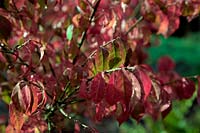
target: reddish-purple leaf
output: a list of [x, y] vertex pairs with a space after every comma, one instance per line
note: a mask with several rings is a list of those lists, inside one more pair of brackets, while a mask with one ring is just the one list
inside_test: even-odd
[[193, 94], [195, 90], [195, 86], [194, 82], [188, 79], [184, 78], [182, 78], [182, 79], [174, 83], [173, 88], [176, 94], [179, 99], [187, 99], [191, 97], [192, 97]]
[[13, 92], [11, 98], [13, 103], [16, 103], [16, 105], [19, 110], [19, 111], [23, 111], [25, 113], [29, 113], [30, 106], [32, 99], [30, 89], [26, 84], [26, 83], [22, 81], [20, 82], [14, 87]]
[[166, 38], [168, 36], [169, 22], [169, 20], [167, 16], [162, 17], [164, 18], [160, 18], [158, 19], [162, 19], [162, 20], [159, 27], [157, 34], [161, 34], [165, 36]]
[[111, 75], [110, 74], [109, 81], [106, 92], [106, 101], [111, 105], [116, 104], [118, 101], [123, 100], [124, 95], [123, 84], [123, 76], [120, 71], [115, 71], [117, 72], [113, 72]]
[[173, 60], [168, 56], [165, 56], [161, 57], [158, 61], [157, 67], [158, 67], [159, 72], [170, 71], [174, 69], [175, 68], [175, 64]]
[[87, 85], [87, 81], [86, 79], [82, 79], [82, 80], [79, 91], [79, 95], [81, 98], [85, 98], [86, 99], [91, 100], [95, 103], [98, 103], [104, 98], [106, 85], [105, 81], [103, 77], [103, 73], [100, 73], [96, 75], [92, 81], [90, 81]]
[[146, 100], [150, 93], [152, 84], [151, 81], [150, 77], [148, 76], [146, 72], [142, 69], [138, 69], [137, 72], [138, 72], [138, 76], [139, 80], [142, 85], [144, 93], [144, 102]]
[[17, 106], [13, 104], [15, 103], [11, 103], [9, 106], [9, 115], [10, 117], [9, 124], [11, 127], [8, 126], [8, 128], [9, 128], [13, 127], [17, 133], [20, 133], [20, 131], [25, 121], [25, 115], [24, 113], [20, 111], [14, 106]]
[[[44, 107], [45, 103], [46, 105], [47, 99], [47, 95], [43, 84], [39, 81], [38, 81], [34, 84], [38, 84], [36, 85], [31, 85], [32, 92], [33, 98], [33, 100], [35, 100], [32, 104], [32, 113], [36, 108], [36, 106], [41, 107], [41, 108]], [[37, 97], [37, 98], [34, 97], [38, 96]], [[38, 100], [38, 104], [37, 102]]]
[[93, 102], [97, 103], [101, 101], [104, 97], [105, 91], [105, 85], [106, 87], [105, 80], [103, 78], [103, 73], [99, 73], [99, 74], [94, 77], [95, 78], [91, 81], [90, 92], [91, 90], [90, 95], [90, 96]]
[[106, 93], [106, 100], [109, 104], [110, 105], [118, 105], [117, 107], [116, 116], [115, 116], [118, 121], [120, 124], [128, 119], [131, 113], [134, 109], [137, 104], [141, 99], [141, 92], [142, 90], [140, 84], [138, 80], [132, 72], [130, 72], [127, 70], [122, 69], [122, 70], [114, 72], [110, 75]]
[[19, 10], [24, 6], [25, 0], [13, 0], [14, 3], [12, 3], [16, 6], [17, 10]]
[[105, 103], [101, 102], [97, 104], [96, 105], [96, 112], [95, 119], [98, 121], [102, 120], [105, 116], [106, 115], [105, 110], [106, 106], [105, 108]]
[[88, 99], [88, 95], [87, 88], [88, 87], [87, 84], [87, 80], [85, 79], [84, 78], [81, 82], [79, 90], [79, 96], [82, 98]]
[[25, 112], [26, 114], [30, 114], [30, 110], [31, 106], [30, 108], [32, 100], [30, 88], [28, 85], [26, 85], [20, 89], [19, 90], [18, 94], [19, 100], [19, 102], [21, 106]]
[[123, 69], [122, 72], [123, 72], [124, 82], [124, 86], [125, 94], [124, 94], [126, 106], [127, 106], [127, 110], [132, 111], [132, 110], [137, 103], [141, 98], [141, 92], [142, 90], [140, 84], [138, 80], [132, 72], [127, 71]]
[[38, 107], [39, 102], [38, 91], [37, 92], [38, 88], [36, 87], [31, 87], [31, 92], [33, 100], [32, 100], [31, 104], [30, 113], [31, 113], [35, 112]]

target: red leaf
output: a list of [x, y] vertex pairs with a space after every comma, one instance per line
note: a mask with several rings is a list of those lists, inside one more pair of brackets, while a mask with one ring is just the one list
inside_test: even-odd
[[152, 84], [151, 85], [151, 80], [149, 76], [148, 76], [144, 70], [140, 69], [137, 70], [140, 82], [142, 84], [144, 92], [144, 102], [146, 100], [150, 93]]
[[101, 121], [105, 116], [106, 114], [105, 107], [106, 109], [105, 103], [101, 102], [97, 104], [96, 105], [96, 113], [95, 118], [97, 121]]
[[[17, 132], [19, 133], [25, 121], [24, 113], [18, 110], [12, 102], [9, 106], [9, 111], [10, 119], [10, 123], [9, 123], [16, 131]], [[10, 128], [9, 125], [8, 128]]]
[[195, 90], [195, 86], [194, 82], [188, 79], [184, 78], [182, 78], [182, 79], [176, 82], [176, 84], [175, 82], [173, 86], [175, 90], [174, 90], [176, 94], [179, 99], [187, 99], [191, 97], [192, 97], [193, 94]]
[[116, 105], [111, 106], [106, 102], [103, 100], [99, 102], [100, 103], [95, 104], [96, 109], [95, 112], [96, 113], [95, 116], [95, 120], [99, 121], [106, 117], [106, 116], [110, 116], [110, 115], [114, 114], [117, 108]]
[[25, 0], [15, 0], [13, 1], [18, 10], [19, 10], [24, 6]]
[[[21, 81], [14, 87], [11, 97], [12, 101], [18, 109], [20, 111], [24, 111], [22, 112], [30, 114], [29, 113], [30, 109], [30, 105], [32, 100], [30, 89], [26, 84], [25, 86], [25, 82]], [[24, 87], [21, 87], [22, 86]]]
[[131, 87], [133, 87], [131, 76], [133, 76], [132, 73], [128, 72], [130, 71], [122, 70], [122, 72], [123, 76], [122, 74], [123, 80], [122, 79], [123, 83], [122, 86], [124, 93], [124, 99], [127, 109], [125, 110], [129, 110], [130, 101], [132, 96], [134, 92], [133, 93], [133, 89], [136, 89]]
[[90, 89], [91, 93], [90, 91], [90, 96], [93, 102], [94, 101], [96, 103], [100, 102], [103, 98], [105, 93], [105, 85], [106, 85], [104, 80], [102, 76], [103, 76], [103, 73], [99, 73], [99, 74], [95, 76], [93, 80], [92, 79]]
[[160, 34], [164, 35], [166, 38], [168, 35], [169, 21], [167, 16], [164, 16], [164, 19], [163, 17], [161, 22], [157, 33]]
[[138, 102], [140, 101], [141, 97], [141, 89], [142, 91], [140, 84], [138, 80], [133, 73], [123, 69], [121, 71], [117, 71], [112, 73], [110, 77], [109, 82], [107, 87], [106, 96], [106, 100], [109, 104], [110, 105], [118, 105], [117, 107], [116, 116], [115, 116], [119, 123], [120, 124], [128, 119], [131, 113], [135, 107]]
[[109, 84], [107, 85], [105, 97], [107, 102], [108, 102], [108, 104], [113, 105], [119, 100], [115, 98], [116, 92], [115, 93], [116, 88], [115, 88], [114, 84], [112, 84], [114, 81], [113, 76], [115, 75], [111, 75], [109, 82]]
[[79, 91], [79, 95], [81, 98], [85, 98], [86, 99], [91, 100], [96, 103], [100, 102], [104, 97], [105, 92], [106, 84], [103, 77], [103, 73], [98, 73], [100, 74], [97, 74], [91, 82], [90, 81], [88, 86], [87, 81], [86, 79], [82, 79], [82, 80]]
[[[44, 106], [46, 103], [47, 99], [47, 95], [45, 91], [45, 89], [43, 85], [40, 81], [38, 81], [36, 82], [37, 86], [35, 85], [31, 86], [32, 90], [36, 89], [34, 90], [37, 91], [33, 93], [34, 96], [36, 96], [34, 93], [37, 93], [38, 103], [38, 107], [42, 107], [40, 108], [44, 107]], [[37, 102], [35, 101], [34, 101], [32, 102]], [[34, 99], [36, 99], [35, 97]], [[32, 110], [33, 112], [33, 109]]]
[[142, 90], [141, 86], [138, 80], [134, 74], [132, 73], [131, 72], [130, 76], [132, 87], [132, 91], [129, 104], [129, 108], [130, 110], [134, 109], [134, 108], [139, 101], [141, 100]]
[[35, 110], [36, 112], [36, 110], [38, 107], [38, 102], [39, 102], [37, 88], [35, 87], [31, 87], [32, 97], [33, 97], [32, 106], [30, 111], [32, 111], [29, 113], [33, 113]]
[[159, 72], [166, 71], [170, 71], [174, 69], [175, 68], [175, 64], [173, 60], [169, 57], [168, 56], [165, 56], [161, 57], [158, 61], [158, 68]]
[[86, 79], [82, 79], [82, 80], [79, 90], [79, 96], [82, 98], [88, 99], [89, 97], [88, 98], [87, 85], [87, 80]]
[[[37, 84], [39, 86], [32, 85], [30, 85], [23, 81], [21, 81], [14, 87], [13, 92], [11, 98], [17, 110], [22, 112], [26, 114], [26, 115], [30, 115], [40, 106], [44, 105], [46, 102], [46, 94], [42, 85], [38, 80]], [[43, 88], [39, 88], [37, 87], [40, 86]]]
[[23, 87], [22, 88], [20, 92], [20, 88], [18, 93], [19, 101], [19, 102], [21, 106], [25, 112], [26, 114], [30, 114], [31, 103], [32, 101], [31, 93], [30, 89], [28, 85], [26, 85]]
[[117, 103], [118, 101], [123, 100], [124, 91], [123, 88], [123, 76], [120, 71], [115, 71], [117, 72], [114, 72], [110, 75], [109, 80], [108, 87], [107, 85], [106, 92], [106, 101], [111, 105], [113, 105]]

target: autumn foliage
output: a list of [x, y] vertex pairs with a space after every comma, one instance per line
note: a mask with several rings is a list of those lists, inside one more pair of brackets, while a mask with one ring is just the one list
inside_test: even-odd
[[[164, 117], [171, 111], [171, 101], [177, 99], [181, 100], [190, 98], [193, 94], [195, 90], [195, 82], [189, 78], [180, 76], [175, 70], [175, 64], [172, 59], [166, 56], [159, 60], [157, 66], [157, 71], [154, 70], [144, 62], [147, 56], [143, 49], [151, 46], [150, 41], [151, 34], [161, 34], [166, 37], [170, 36], [179, 26], [180, 21], [179, 16], [186, 16], [189, 22], [200, 13], [200, 0], [192, 0], [118, 0], [3, 0], [0, 6], [0, 67], [1, 71], [0, 75], [0, 94], [5, 91], [10, 95], [11, 99], [9, 106], [9, 123], [7, 127], [7, 132], [28, 132], [39, 131], [43, 132], [52, 130], [61, 131], [64, 126], [63, 118], [74, 122], [76, 132], [81, 128], [88, 128], [92, 132], [98, 132], [69, 115], [72, 113], [88, 117], [96, 121], [100, 121], [104, 118], [109, 117], [113, 117], [121, 124], [131, 117], [139, 121], [145, 114], [149, 114], [155, 119]], [[198, 89], [198, 102], [200, 97], [200, 89]], [[192, 79], [200, 79], [198, 76]]]

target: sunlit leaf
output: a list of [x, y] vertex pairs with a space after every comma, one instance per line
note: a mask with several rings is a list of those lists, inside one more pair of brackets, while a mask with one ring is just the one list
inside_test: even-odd
[[73, 32], [74, 26], [72, 23], [71, 25], [69, 25], [66, 31], [66, 36], [69, 41], [71, 41], [73, 36]]
[[10, 120], [9, 121], [11, 126], [15, 128], [13, 129], [17, 130], [15, 131], [19, 133], [25, 121], [24, 113], [20, 111], [17, 109], [16, 108], [14, 104], [12, 102], [9, 106], [9, 112]]
[[102, 48], [100, 48], [97, 52], [95, 58], [95, 67], [98, 73], [99, 72], [109, 69], [108, 68], [108, 59], [109, 53], [106, 49]]
[[121, 58], [119, 57], [115, 57], [109, 61], [109, 68], [111, 69], [117, 67], [115, 66], [119, 66], [118, 65], [121, 60]]
[[168, 36], [168, 32], [169, 22], [168, 18], [165, 16], [162, 20], [162, 22], [161, 22], [157, 33], [160, 34], [164, 35], [166, 38]]
[[145, 74], [145, 71], [141, 69], [138, 69], [137, 73], [138, 71], [138, 76], [143, 88], [144, 92], [144, 100], [146, 100], [150, 93], [152, 84], [151, 85], [151, 80], [149, 76], [148, 76], [146, 72]]
[[18, 95], [20, 106], [21, 106], [24, 111], [25, 109], [25, 113], [29, 114], [30, 112], [32, 98], [31, 95], [30, 87], [26, 85], [25, 86], [18, 90]]
[[19, 11], [24, 5], [25, 1], [26, 0], [14, 0], [15, 5]]
[[109, 48], [109, 55], [108, 60], [109, 58], [109, 67], [110, 69], [118, 67], [124, 63], [125, 61], [126, 55], [126, 51], [125, 47], [121, 41], [117, 41], [113, 43]]

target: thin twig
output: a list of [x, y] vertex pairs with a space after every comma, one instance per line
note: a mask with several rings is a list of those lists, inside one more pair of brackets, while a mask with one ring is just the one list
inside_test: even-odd
[[70, 85], [70, 81], [69, 83], [68, 81], [63, 92], [61, 95], [60, 99], [63, 99], [65, 94], [66, 94], [67, 91]]
[[[96, 3], [95, 7], [94, 7], [90, 17], [89, 20], [89, 25], [90, 25], [94, 17], [98, 7], [101, 0], [98, 0]], [[89, 28], [89, 26], [88, 26], [83, 33], [81, 40], [78, 46], [79, 48], [80, 49], [83, 44], [83, 43], [86, 38], [86, 34]]]
[[79, 125], [85, 129], [90, 129], [88, 130], [93, 131], [93, 129], [82, 123], [78, 120], [73, 118], [66, 113], [65, 112], [62, 108], [59, 108], [60, 113], [66, 118], [73, 121], [74, 123], [78, 123]]
[[123, 70], [123, 69], [131, 71], [133, 71], [139, 66], [136, 65], [132, 67], [123, 67], [115, 68], [107, 70], [105, 70], [106, 73], [110, 73], [116, 71]]
[[93, 7], [92, 3], [88, 0], [85, 1], [89, 4], [89, 5], [92, 9]]
[[[89, 24], [85, 30], [82, 34], [82, 36], [79, 44], [78, 45], [79, 50], [80, 50], [82, 45], [83, 45], [84, 40], [86, 39], [86, 35], [89, 28], [93, 20], [98, 7], [101, 0], [98, 0], [95, 5], [95, 7], [94, 7], [90, 17], [89, 20]], [[73, 64], [75, 64], [79, 55], [76, 55], [73, 60]]]
[[125, 34], [125, 35], [129, 35], [127, 34], [132, 31], [138, 24], [139, 23], [143, 20], [143, 16], [141, 16], [129, 29]]

